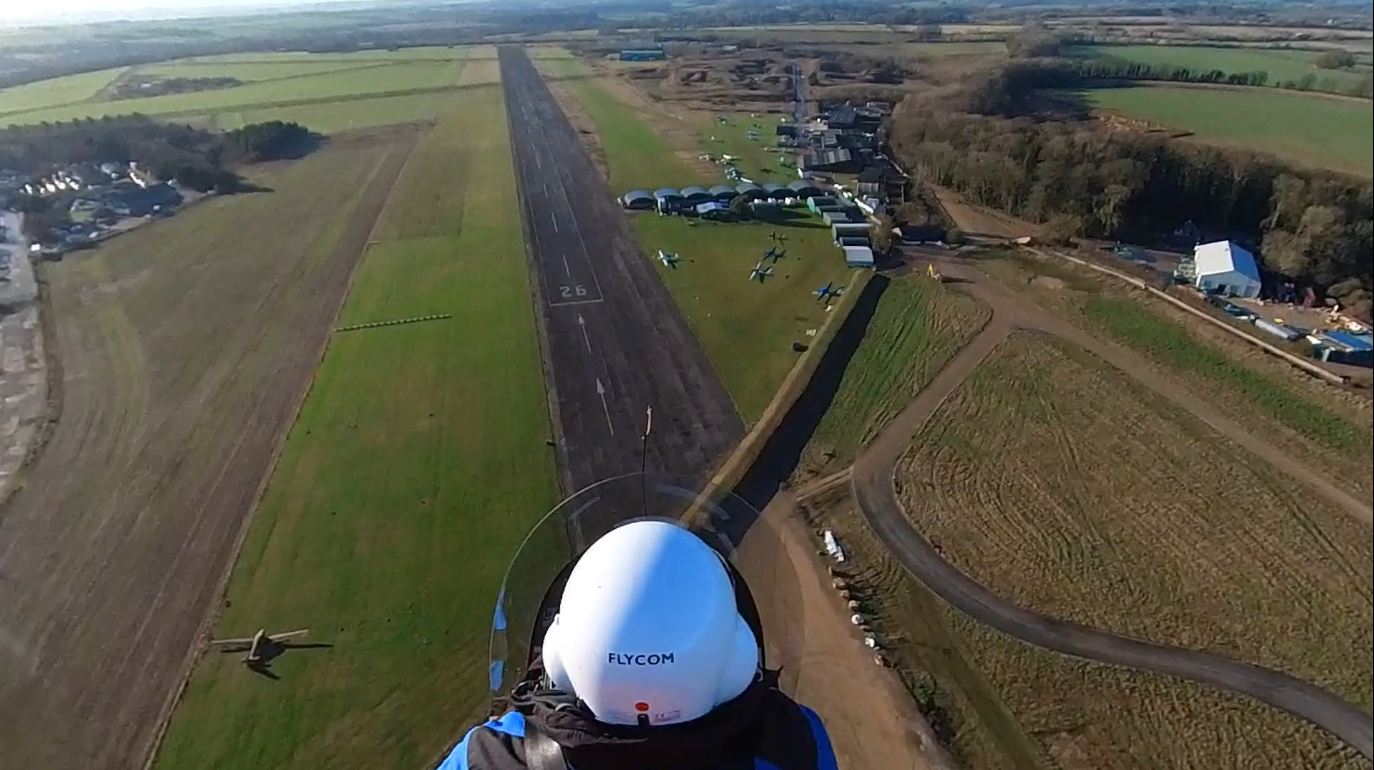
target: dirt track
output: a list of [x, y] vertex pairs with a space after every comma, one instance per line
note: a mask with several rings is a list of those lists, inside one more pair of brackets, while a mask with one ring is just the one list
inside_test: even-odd
[[853, 491], [865, 518], [896, 559], [943, 600], [962, 612], [1015, 638], [1064, 654], [1166, 674], [1241, 693], [1305, 719], [1332, 732], [1370, 759], [1374, 745], [1369, 715], [1324, 690], [1281, 673], [1203, 653], [1146, 643], [1042, 616], [1003, 601], [950, 564], [915, 530], [898, 502], [893, 487], [894, 464], [934, 412], [994, 348], [1016, 329], [1034, 329], [1059, 336], [1087, 349], [1193, 415], [1230, 440], [1261, 457], [1361, 519], [1370, 520], [1370, 509], [1314, 470], [1294, 460], [1219, 414], [1205, 403], [1150, 369], [1130, 351], [1094, 338], [1047, 314], [942, 253], [921, 254], [922, 258], [939, 263], [943, 274], [962, 281], [960, 288], [986, 302], [995, 312], [989, 324], [866, 449], [853, 466]]
[[[120, 245], [73, 257], [52, 269], [56, 341], [63, 365], [63, 414], [54, 435], [20, 491], [0, 516], [0, 740], [4, 768], [137, 768], [150, 748], [157, 720], [171, 700], [270, 462], [312, 374], [370, 230], [416, 137], [397, 138], [391, 148], [334, 148], [302, 162], [337, 174], [338, 190], [324, 191], [298, 183], [294, 191], [210, 205], [246, 207], [264, 233], [280, 233], [276, 243], [258, 244], [202, 212], [159, 224], [159, 249], [178, 236], [207, 247], [145, 260]], [[340, 205], [352, 212], [332, 251], [315, 251]]]

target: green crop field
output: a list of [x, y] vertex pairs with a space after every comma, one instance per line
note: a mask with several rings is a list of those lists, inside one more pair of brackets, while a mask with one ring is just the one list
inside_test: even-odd
[[538, 71], [548, 78], [553, 79], [560, 79], [585, 76], [589, 73], [589, 69], [581, 60], [572, 58], [561, 58], [553, 57], [539, 58], [531, 57]]
[[451, 319], [335, 334], [254, 520], [235, 569], [217, 635], [240, 635], [258, 628], [310, 627], [309, 640], [331, 647], [288, 652], [272, 664], [281, 681], [269, 681], [245, 671], [234, 655], [206, 655], [175, 714], [157, 768], [416, 768], [432, 766], [485, 708], [489, 628], [498, 582], [526, 531], [557, 499], [553, 460], [545, 443], [548, 421], [533, 317], [511, 157], [500, 89], [479, 89], [454, 98], [449, 114], [416, 148], [397, 183], [347, 301], [342, 325], [447, 312]]
[[0, 90], [0, 123], [4, 122], [4, 116], [14, 113], [37, 110], [91, 100], [104, 88], [123, 72], [124, 67], [51, 79]]
[[972, 298], [926, 278], [923, 273], [893, 281], [884, 292], [863, 339], [845, 371], [840, 388], [803, 454], [803, 472], [818, 475], [836, 471], [852, 463], [861, 447], [892, 419], [984, 325], [991, 314], [988, 308]]
[[[455, 87], [463, 65], [461, 60], [404, 62], [391, 65], [248, 83], [233, 88], [106, 102], [85, 102], [0, 117], [0, 121], [32, 123], [43, 121], [54, 122], [106, 115], [141, 113], [153, 116], [185, 116], [234, 108], [245, 109], [268, 106], [292, 106], [305, 102], [324, 102], [369, 95], [384, 96], [439, 90]], [[203, 75], [213, 77], [215, 69], [207, 67]]]
[[[753, 422], [767, 405], [797, 359], [790, 343], [810, 341], [806, 331], [819, 328], [825, 317], [825, 307], [810, 293], [827, 282], [846, 283], [849, 275], [841, 252], [831, 244], [830, 231], [819, 218], [797, 211], [785, 223], [701, 224], [691, 227], [681, 218], [642, 213], [632, 216], [632, 226], [646, 255], [661, 249], [679, 253], [685, 260], [672, 270], [655, 263], [746, 421]], [[595, 81], [574, 81], [569, 86], [597, 125], [606, 155], [613, 190], [724, 183], [723, 176], [712, 179], [685, 164], [637, 114]], [[773, 230], [786, 235], [785, 256], [774, 266], [774, 275], [761, 284], [749, 280], [750, 271], [770, 245]]]
[[261, 107], [244, 110], [228, 110], [184, 117], [177, 120], [221, 130], [230, 130], [247, 124], [273, 120], [294, 121], [319, 133], [332, 134], [344, 131], [425, 120], [436, 119], [460, 92], [438, 91], [411, 95], [342, 100], [294, 106]]
[[229, 77], [248, 82], [285, 80], [329, 73], [388, 66], [386, 62], [365, 61], [355, 62], [336, 59], [324, 61], [252, 61], [206, 62], [188, 61], [139, 66], [133, 69], [140, 75], [171, 78]]
[[1068, 48], [1064, 53], [1070, 57], [1093, 58], [1111, 57], [1151, 65], [1175, 65], [1199, 71], [1218, 70], [1229, 73], [1264, 71], [1269, 73], [1269, 86], [1288, 80], [1297, 81], [1310, 74], [1317, 78], [1316, 90], [1337, 91], [1360, 82], [1364, 73], [1320, 69], [1314, 62], [1321, 52], [1315, 51], [1227, 47], [1135, 45], [1093, 45]]
[[1209, 88], [1165, 87], [1092, 89], [1083, 93], [1091, 106], [1194, 133], [1198, 139], [1272, 154], [1303, 165], [1328, 168], [1369, 176], [1374, 173], [1374, 113], [1368, 101], [1324, 97], [1269, 89], [1226, 90]]

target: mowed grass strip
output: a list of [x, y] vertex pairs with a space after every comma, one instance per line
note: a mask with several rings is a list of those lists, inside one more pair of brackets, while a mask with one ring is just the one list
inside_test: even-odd
[[[811, 343], [810, 330], [818, 330], [826, 317], [826, 308], [811, 292], [829, 282], [842, 286], [849, 279], [842, 252], [832, 244], [830, 231], [818, 217], [796, 210], [773, 223], [714, 224], [706, 221], [690, 227], [682, 217], [660, 217], [648, 212], [632, 214], [631, 223], [647, 259], [651, 259], [732, 396], [740, 413], [749, 424], [759, 417], [796, 361], [792, 342]], [[712, 179], [691, 168], [630, 108], [595, 81], [574, 81], [567, 85], [595, 122], [606, 157], [613, 191], [725, 182], [724, 178]], [[774, 275], [761, 283], [749, 280], [751, 270], [773, 244], [786, 254], [773, 266]], [[675, 268], [666, 268], [654, 258], [658, 249], [678, 253], [684, 260]], [[776, 245], [769, 235], [776, 232], [788, 239]]]
[[938, 410], [898, 468], [902, 503], [921, 531], [942, 545], [947, 559], [1009, 601], [1057, 617], [1142, 639], [1213, 652], [1283, 671], [1323, 686], [1367, 710], [1374, 701], [1374, 667], [1366, 657], [1349, 654], [1374, 645], [1374, 611], [1370, 599], [1374, 552], [1366, 527], [1177, 410], [1093, 356], [1052, 338], [1026, 334], [1008, 339]]
[[44, 80], [0, 90], [0, 118], [6, 115], [72, 104], [92, 99], [126, 69], [116, 68]]
[[[231, 88], [106, 102], [87, 102], [0, 116], [0, 123], [27, 123], [68, 121], [81, 118], [138, 113], [154, 116], [211, 112], [236, 107], [244, 108], [309, 100], [323, 101], [356, 97], [365, 94], [390, 95], [400, 92], [439, 89], [456, 85], [463, 65], [462, 61], [405, 62], [389, 65], [254, 82]], [[214, 67], [204, 67], [203, 77], [214, 77]]]
[[1374, 113], [1368, 100], [1344, 99], [1266, 89], [1225, 90], [1215, 88], [1146, 86], [1139, 87], [1096, 89], [1083, 92], [1084, 97], [1093, 107], [1195, 133], [1197, 139], [1272, 154], [1299, 164], [1348, 172], [1368, 177], [1374, 174]]
[[566, 87], [575, 97], [595, 123], [606, 151], [610, 185], [617, 194], [639, 187], [650, 191], [662, 187], [679, 188], [695, 184], [709, 185], [724, 181], [724, 177], [707, 176], [692, 168], [675, 155], [673, 150], [638, 114], [599, 83], [591, 80], [578, 80], [567, 83]]
[[912, 276], [892, 281], [883, 294], [863, 339], [845, 371], [840, 388], [803, 454], [803, 473], [819, 475], [839, 470], [853, 462], [861, 447], [906, 406], [987, 322], [991, 311], [980, 302], [923, 277]]
[[[176, 713], [159, 768], [330, 768], [423, 767], [437, 759], [485, 709], [488, 639], [495, 595], [504, 570], [526, 532], [557, 500], [553, 461], [544, 443], [548, 425], [508, 138], [499, 89], [468, 92], [414, 152], [383, 216], [390, 221], [415, 208], [439, 208], [462, 225], [438, 225], [415, 238], [412, 229], [384, 226], [385, 237], [366, 255], [340, 322], [344, 325], [438, 313], [452, 314], [451, 319], [335, 335], [285, 448], [235, 569], [217, 635], [241, 635], [259, 628], [311, 627], [310, 641], [333, 645], [322, 649], [290, 651], [272, 664], [281, 681], [271, 682], [246, 672], [233, 655], [206, 655]], [[465, 192], [459, 201], [431, 196], [436, 177]], [[456, 166], [468, 169], [460, 179], [450, 175]]]
[[177, 120], [198, 125], [206, 125], [218, 130], [231, 130], [248, 124], [274, 120], [293, 121], [326, 135], [362, 129], [437, 119], [454, 97], [454, 93], [449, 91], [430, 92], [373, 98], [349, 99], [302, 105], [231, 109], [184, 117]]

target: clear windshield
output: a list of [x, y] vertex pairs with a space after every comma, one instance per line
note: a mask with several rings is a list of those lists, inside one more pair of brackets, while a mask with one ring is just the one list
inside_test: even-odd
[[509, 566], [495, 607], [491, 639], [491, 703], [493, 714], [504, 710], [509, 693], [524, 677], [545, 630], [556, 612], [562, 584], [572, 561], [601, 536], [625, 522], [647, 517], [673, 521], [695, 533], [725, 556], [747, 583], [754, 607], [740, 608], [747, 621], [755, 614], [763, 635], [766, 667], [789, 674], [799, 671], [804, 647], [804, 615], [798, 579], [793, 566], [797, 548], [811, 547], [783, 537], [777, 523], [767, 519], [742, 499], [725, 491], [702, 493], [671, 477], [634, 474], [601, 481], [562, 501], [531, 530]]

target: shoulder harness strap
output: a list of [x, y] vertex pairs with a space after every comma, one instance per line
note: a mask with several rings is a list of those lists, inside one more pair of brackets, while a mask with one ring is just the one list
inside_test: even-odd
[[527, 720], [525, 727], [525, 737], [524, 742], [526, 767], [530, 770], [568, 770], [568, 765], [564, 756], [562, 748], [558, 743], [541, 731], [533, 720]]

